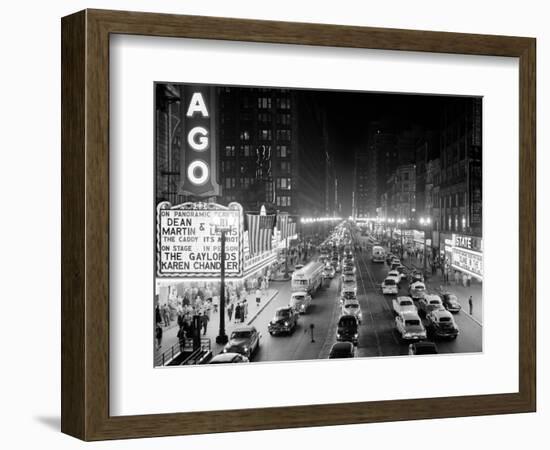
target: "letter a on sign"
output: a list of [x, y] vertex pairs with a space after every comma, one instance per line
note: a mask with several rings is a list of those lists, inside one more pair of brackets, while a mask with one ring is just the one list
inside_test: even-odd
[[197, 112], [201, 113], [202, 116], [206, 118], [209, 117], [208, 111], [203, 98], [202, 94], [199, 92], [195, 92], [192, 97], [189, 103], [189, 107], [187, 111], [187, 117], [192, 117]]
[[189, 195], [197, 197], [207, 197], [220, 195], [220, 186], [217, 180], [217, 143], [216, 120], [216, 102], [217, 88], [205, 85], [185, 85], [183, 89], [181, 113], [182, 126], [178, 128], [181, 135], [180, 179], [178, 193], [184, 195]]

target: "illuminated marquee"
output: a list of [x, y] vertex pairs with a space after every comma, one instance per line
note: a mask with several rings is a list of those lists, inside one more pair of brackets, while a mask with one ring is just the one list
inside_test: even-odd
[[181, 205], [173, 206], [166, 201], [157, 206], [157, 273], [158, 277], [215, 278], [220, 277], [221, 263], [221, 235], [216, 231], [216, 227], [226, 227], [230, 230], [226, 233], [225, 256], [225, 273], [227, 278], [237, 278], [243, 275], [243, 214], [241, 205], [232, 202], [228, 207], [212, 203], [185, 203]]
[[483, 264], [482, 241], [480, 237], [453, 234], [451, 242], [452, 243], [451, 254], [451, 265], [453, 268], [482, 280], [483, 276]]
[[205, 197], [220, 195], [220, 187], [217, 181], [217, 145], [215, 129], [215, 88], [211, 87], [195, 85], [196, 86], [185, 86], [183, 94], [183, 100], [186, 106], [182, 129], [184, 136], [181, 156], [179, 194]]

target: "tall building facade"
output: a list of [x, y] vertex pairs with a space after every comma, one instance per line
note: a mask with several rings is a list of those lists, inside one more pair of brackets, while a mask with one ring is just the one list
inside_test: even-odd
[[440, 146], [439, 222], [442, 231], [448, 233], [457, 232], [477, 236], [482, 236], [482, 164], [481, 98], [472, 99], [452, 99], [446, 103], [442, 116], [442, 128]]
[[388, 121], [377, 121], [371, 123], [368, 128], [367, 141], [367, 162], [366, 193], [366, 204], [364, 208], [368, 217], [376, 217], [381, 206], [380, 201], [381, 196], [386, 190], [386, 182], [393, 171], [398, 164], [397, 141], [395, 133]]
[[316, 216], [324, 213], [330, 203], [331, 185], [329, 178], [333, 170], [328, 152], [324, 117], [316, 107], [313, 97], [305, 91], [263, 88], [242, 88], [226, 87], [219, 89], [219, 121], [220, 183], [222, 187], [221, 202], [240, 201], [245, 210], [256, 211], [264, 204], [268, 210], [279, 210], [295, 214]]
[[353, 188], [354, 198], [352, 215], [357, 218], [375, 217], [375, 214], [369, 216], [368, 202], [369, 200], [369, 178], [368, 161], [369, 163], [368, 154], [365, 148], [360, 148], [355, 151], [354, 178]]

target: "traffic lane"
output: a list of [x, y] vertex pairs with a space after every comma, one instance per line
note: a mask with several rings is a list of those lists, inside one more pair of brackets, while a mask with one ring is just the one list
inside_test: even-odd
[[358, 285], [359, 300], [363, 314], [363, 323], [360, 328], [357, 356], [361, 357], [384, 356], [393, 356], [406, 354], [406, 346], [401, 344], [395, 332], [395, 324], [391, 306], [388, 305], [387, 300], [381, 292], [380, 285], [380, 276], [383, 271], [382, 264], [378, 263], [373, 267], [367, 252], [363, 252], [356, 256], [358, 275]]
[[[252, 361], [286, 361], [318, 359], [332, 328], [333, 311], [336, 306], [335, 300], [337, 292], [337, 283], [335, 279], [327, 286], [321, 287], [313, 297], [308, 313], [300, 316], [297, 327], [292, 335], [269, 336], [267, 327], [275, 312], [276, 307], [272, 309], [271, 314], [262, 317], [260, 322], [255, 326], [262, 332], [262, 342], [259, 350]], [[314, 324], [313, 335], [314, 342], [312, 342], [310, 324]], [[287, 296], [290, 298], [290, 288]]]
[[468, 316], [462, 313], [456, 313], [454, 317], [460, 332], [456, 340], [436, 340], [436, 344], [440, 353], [473, 353], [482, 352], [482, 327]]

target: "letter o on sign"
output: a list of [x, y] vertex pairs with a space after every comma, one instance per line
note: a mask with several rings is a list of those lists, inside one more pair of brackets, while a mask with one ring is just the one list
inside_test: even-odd
[[204, 161], [200, 160], [195, 160], [189, 164], [187, 171], [187, 176], [190, 181], [195, 185], [201, 185], [207, 182], [209, 178], [209, 167]]

